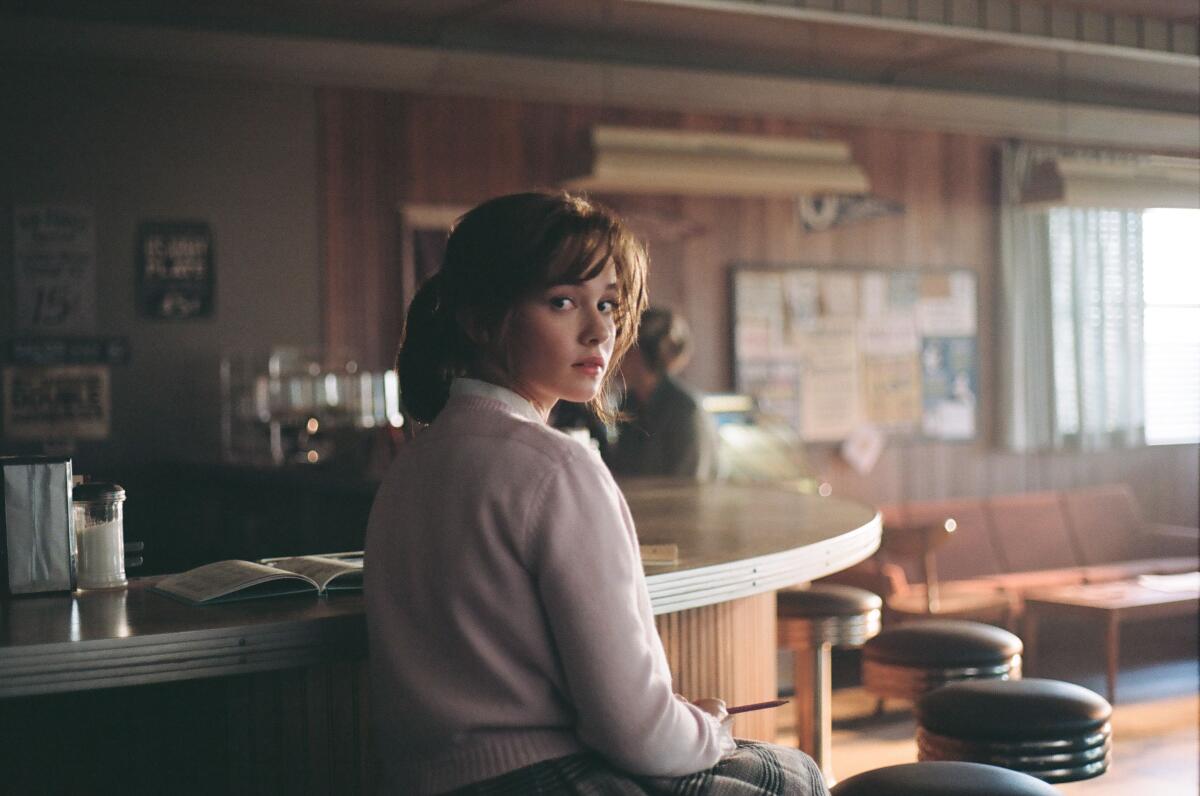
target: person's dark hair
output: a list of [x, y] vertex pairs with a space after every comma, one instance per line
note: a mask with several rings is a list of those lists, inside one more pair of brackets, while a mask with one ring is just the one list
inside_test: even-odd
[[638, 329], [636, 344], [647, 366], [655, 373], [660, 374], [672, 373], [684, 363], [690, 348], [690, 330], [683, 317], [669, 309], [658, 307], [649, 307], [642, 315]]
[[606, 387], [623, 354], [633, 344], [633, 332], [645, 307], [646, 251], [614, 213], [584, 198], [564, 193], [521, 193], [490, 199], [459, 218], [451, 231], [441, 269], [421, 287], [409, 306], [396, 363], [404, 406], [413, 419], [429, 424], [446, 403], [452, 378], [468, 374], [489, 351], [505, 351], [505, 370], [511, 372], [508, 327], [513, 308], [522, 300], [555, 284], [584, 282], [600, 273], [611, 260], [615, 267], [618, 295], [614, 352], [599, 393], [589, 407], [604, 420], [613, 418]]

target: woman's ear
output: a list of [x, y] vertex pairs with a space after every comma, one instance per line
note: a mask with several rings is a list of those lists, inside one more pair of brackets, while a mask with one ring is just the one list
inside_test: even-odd
[[487, 349], [491, 344], [491, 336], [485, 324], [481, 323], [477, 315], [466, 309], [459, 309], [456, 314], [456, 321], [471, 343], [479, 349]]

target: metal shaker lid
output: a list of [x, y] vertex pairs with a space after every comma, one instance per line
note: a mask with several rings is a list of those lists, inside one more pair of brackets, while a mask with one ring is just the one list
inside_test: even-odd
[[126, 499], [125, 489], [116, 483], [96, 481], [87, 482], [73, 486], [72, 497], [73, 502], [105, 502], [122, 501]]

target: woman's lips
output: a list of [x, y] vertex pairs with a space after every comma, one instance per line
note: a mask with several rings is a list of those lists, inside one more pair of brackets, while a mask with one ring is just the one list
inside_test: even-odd
[[573, 364], [573, 367], [581, 370], [585, 373], [591, 376], [596, 376], [603, 372], [605, 364], [603, 359], [598, 357], [592, 357]]

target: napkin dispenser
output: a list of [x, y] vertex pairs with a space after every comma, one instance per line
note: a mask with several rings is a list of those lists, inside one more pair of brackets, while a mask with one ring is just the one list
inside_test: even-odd
[[76, 548], [72, 515], [72, 463], [69, 458], [40, 456], [0, 457], [3, 487], [0, 491], [0, 593], [13, 595], [69, 591], [76, 587]]

